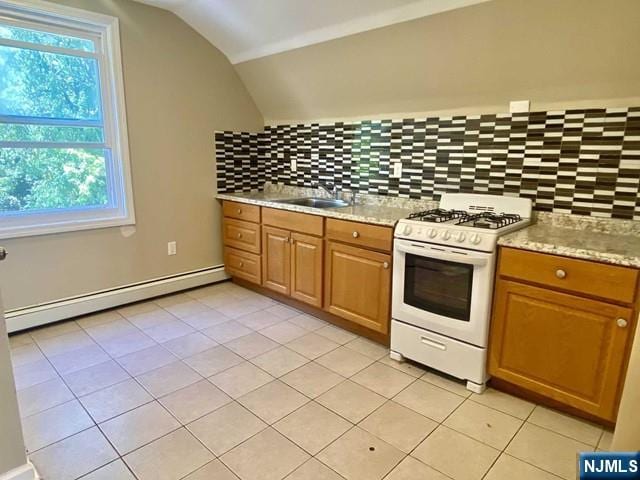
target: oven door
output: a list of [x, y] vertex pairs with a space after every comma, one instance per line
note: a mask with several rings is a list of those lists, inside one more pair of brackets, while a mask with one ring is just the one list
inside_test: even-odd
[[481, 347], [487, 347], [488, 330], [493, 286], [494, 254], [396, 239], [394, 250], [392, 317], [397, 320]]

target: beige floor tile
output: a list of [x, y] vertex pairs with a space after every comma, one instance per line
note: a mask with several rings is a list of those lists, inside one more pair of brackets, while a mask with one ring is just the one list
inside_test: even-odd
[[414, 451], [412, 455], [424, 463], [457, 480], [480, 480], [489, 469], [499, 455], [500, 451], [448, 428], [444, 426], [440, 426], [423, 441]]
[[195, 332], [195, 329], [187, 324], [179, 320], [172, 320], [144, 330], [145, 334], [160, 343], [166, 342], [189, 334]]
[[209, 310], [183, 318], [182, 320], [197, 330], [202, 330], [223, 323], [230, 321], [231, 319], [225, 316], [221, 313], [210, 308]]
[[38, 345], [42, 351], [48, 357], [74, 351], [90, 346], [95, 345], [94, 340], [83, 330], [73, 332], [37, 340]]
[[33, 339], [29, 333], [25, 332], [26, 333], [17, 333], [9, 334], [9, 345], [11, 349], [35, 343]]
[[197, 420], [186, 427], [208, 448], [217, 456], [221, 455], [238, 445], [267, 427], [265, 423], [246, 409], [236, 402], [232, 402]]
[[470, 398], [471, 400], [516, 417], [522, 419], [526, 419], [531, 413], [535, 407], [535, 404], [511, 395], [489, 388], [482, 394], [472, 394]]
[[101, 423], [107, 420], [134, 409], [144, 404], [152, 401], [153, 399], [133, 378], [79, 398], [80, 401], [88, 412], [97, 423]]
[[349, 342], [357, 338], [358, 336], [348, 331], [333, 325], [328, 325], [315, 331], [316, 334], [323, 336], [341, 345]]
[[168, 312], [179, 318], [184, 318], [205, 312], [211, 309], [202, 303], [195, 300], [188, 301], [166, 307], [165, 308]]
[[236, 318], [237, 322], [253, 330], [261, 330], [281, 322], [283, 320], [278, 316], [265, 310], [259, 310]]
[[170, 322], [176, 320], [176, 317], [164, 310], [160, 309], [156, 309], [128, 317], [129, 321], [139, 329], [148, 329], [162, 324], [163, 323]]
[[38, 341], [74, 332], [80, 331], [81, 329], [75, 321], [64, 321], [42, 327], [29, 332], [31, 337], [35, 340]]
[[37, 361], [28, 363], [14, 368], [14, 380], [18, 391], [58, 377], [58, 375], [47, 359]]
[[310, 331], [314, 331], [327, 325], [328, 323], [315, 317], [311, 315], [305, 314], [299, 314], [288, 318], [287, 320], [305, 329]]
[[59, 377], [24, 389], [17, 392], [17, 396], [21, 417], [25, 417], [30, 416], [74, 399], [74, 396], [64, 383]]
[[352, 427], [351, 423], [317, 403], [312, 401], [297, 410], [276, 423], [272, 426], [277, 430], [313, 456]]
[[374, 391], [375, 392], [388, 398], [391, 398], [415, 381], [415, 377], [406, 374], [385, 365], [379, 362], [375, 362], [363, 370], [351, 377], [351, 380]]
[[253, 363], [273, 376], [277, 378], [290, 372], [309, 362], [307, 358], [283, 346], [282, 346], [253, 358], [251, 361]]
[[426, 373], [426, 368], [414, 362], [407, 360], [400, 362], [392, 359], [387, 355], [378, 360], [380, 362], [386, 365], [399, 370], [412, 376], [416, 378], [422, 377]]
[[422, 377], [421, 375], [421, 380], [425, 381], [431, 384], [466, 398], [470, 396], [472, 392], [466, 388], [466, 382], [445, 375], [439, 372], [431, 371], [426, 371]]
[[364, 338], [359, 337], [354, 340], [345, 344], [347, 347], [352, 349], [358, 352], [375, 360], [378, 360], [385, 356], [389, 355], [389, 349], [382, 345]]
[[122, 456], [123, 455], [179, 428], [180, 424], [157, 402], [151, 402], [137, 408], [105, 422], [100, 425], [101, 430]]
[[278, 343], [256, 332], [250, 334], [231, 341], [225, 344], [225, 346], [246, 359], [250, 359], [274, 349], [280, 346]]
[[272, 428], [268, 428], [223, 455], [220, 459], [225, 464], [243, 480], [280, 480], [293, 471], [310, 458], [308, 454]]
[[154, 303], [163, 308], [165, 308], [176, 305], [182, 303], [191, 301], [192, 299], [184, 293], [174, 293], [176, 294], [171, 294], [159, 297], [153, 299]]
[[202, 330], [202, 333], [219, 343], [225, 343], [252, 333], [252, 330], [233, 320], [231, 320]]
[[117, 312], [123, 316], [128, 318], [145, 313], [158, 310], [161, 308], [152, 301], [143, 301], [141, 302], [133, 303], [122, 307], [117, 309]]
[[268, 383], [274, 379], [272, 376], [248, 362], [245, 362], [228, 369], [209, 378], [211, 382], [233, 398], [237, 398]]
[[384, 480], [449, 480], [449, 477], [426, 465], [410, 456], [407, 456], [391, 472]]
[[229, 318], [235, 319], [261, 310], [266, 306], [248, 302], [245, 299], [232, 302], [225, 302], [219, 305], [213, 307]]
[[161, 398], [160, 401], [181, 423], [186, 424], [191, 422], [215, 410], [232, 401], [232, 399], [219, 389], [207, 380], [203, 380], [194, 384], [181, 389]]
[[586, 444], [596, 447], [603, 431], [602, 427], [590, 422], [541, 406], [537, 406], [527, 420], [529, 422]]
[[45, 356], [44, 355], [36, 343], [31, 343], [15, 347], [11, 349], [11, 361], [14, 368], [22, 366], [31, 363], [44, 360]]
[[213, 309], [226, 305], [232, 302], [236, 303], [242, 299], [234, 295], [230, 292], [224, 292], [220, 291], [198, 299], [202, 303]]
[[208, 337], [199, 332], [195, 332], [190, 334], [173, 339], [162, 344], [167, 349], [180, 358], [187, 358], [214, 347], [218, 344]]
[[22, 423], [25, 445], [28, 452], [34, 452], [44, 447], [91, 427], [94, 423], [77, 400], [72, 400], [31, 416], [22, 419]]
[[351, 349], [342, 346], [316, 359], [316, 362], [345, 377], [350, 377], [373, 363], [374, 360]]
[[437, 423], [415, 412], [392, 401], [389, 401], [376, 410], [363, 420], [358, 426], [381, 439], [405, 453], [409, 453], [433, 431], [437, 427]]
[[237, 401], [268, 424], [271, 424], [281, 419], [292, 412], [296, 410], [309, 401], [308, 398], [279, 380], [275, 380], [238, 398]]
[[309, 362], [299, 368], [288, 373], [280, 378], [284, 382], [311, 398], [315, 398], [328, 390], [343, 381], [343, 377], [320, 365], [314, 362]]
[[349, 380], [346, 380], [318, 397], [316, 401], [326, 407], [353, 423], [359, 422], [384, 403], [386, 399], [382, 396]]
[[210, 295], [217, 293], [219, 290], [220, 284], [213, 284], [209, 285], [192, 289], [184, 292], [188, 296], [194, 299], [199, 299], [204, 298]]
[[486, 480], [558, 480], [558, 477], [508, 455], [502, 454], [495, 463], [484, 478]]
[[379, 480], [386, 476], [402, 459], [405, 455], [399, 450], [358, 427], [354, 427], [318, 454], [316, 457], [348, 480]]
[[82, 480], [136, 480], [131, 472], [122, 460], [119, 459], [102, 467], [86, 476], [82, 477]]
[[287, 321], [282, 321], [259, 331], [261, 334], [279, 343], [284, 344], [294, 340], [308, 333], [306, 329]]
[[457, 408], [465, 399], [462, 397], [428, 383], [418, 380], [397, 395], [394, 399], [396, 402], [436, 421], [441, 422]]
[[553, 473], [566, 479], [576, 479], [576, 453], [583, 451], [592, 451], [593, 447], [529, 423], [525, 423], [504, 452], [526, 462], [535, 465], [544, 470]]
[[130, 378], [129, 374], [114, 361], [112, 360], [81, 370], [63, 376], [64, 380], [72, 391], [78, 396], [83, 396], [123, 381]]
[[123, 318], [117, 311], [112, 309], [85, 316], [75, 321], [80, 327], [84, 329], [99, 325], [105, 324], [113, 321], [120, 320]]
[[301, 314], [301, 312], [293, 308], [281, 304], [277, 304], [273, 306], [265, 309], [268, 312], [279, 317], [284, 320], [288, 319]]
[[63, 375], [99, 364], [111, 359], [104, 350], [96, 344], [92, 345], [68, 352], [48, 357], [50, 361], [59, 374]]
[[135, 378], [155, 397], [158, 398], [197, 382], [203, 378], [183, 362], [178, 361], [148, 372]]
[[477, 403], [470, 401], [466, 401], [445, 420], [444, 425], [500, 450], [504, 449], [522, 425], [523, 421], [511, 416]]
[[159, 345], [155, 345], [150, 347], [118, 358], [117, 361], [130, 375], [136, 376], [178, 361], [179, 359], [164, 347]]
[[[43, 479], [60, 480], [73, 480], [102, 466], [116, 459], [117, 455], [96, 426], [72, 436], [30, 455], [30, 459], [34, 464]], [[108, 480], [128, 480], [127, 477], [112, 477]], [[94, 477], [86, 477], [92, 480], [103, 480], [99, 475]]]
[[328, 467], [314, 458], [310, 458], [293, 472], [287, 476], [285, 480], [343, 480], [344, 477], [339, 475]]
[[244, 362], [241, 357], [223, 346], [217, 346], [187, 358], [183, 360], [187, 364], [201, 375], [205, 377], [211, 376]]
[[218, 460], [214, 460], [191, 474], [184, 478], [184, 480], [239, 480], [237, 476], [230, 471], [227, 467]]
[[309, 333], [286, 344], [287, 347], [310, 359], [314, 359], [321, 356], [338, 347], [339, 347], [339, 344], [314, 333]]
[[118, 337], [133, 333], [139, 330], [132, 323], [125, 319], [119, 319], [114, 321], [85, 328], [86, 331], [95, 341], [100, 342], [106, 341], [112, 338]]
[[171, 480], [180, 479], [193, 472], [214, 459], [213, 455], [189, 432], [185, 429], [181, 428], [125, 456], [124, 459], [139, 480]]
[[611, 447], [611, 443], [613, 438], [613, 432], [609, 430], [604, 430], [598, 444], [598, 450], [607, 451], [609, 451]]
[[110, 355], [115, 358], [118, 358], [156, 345], [156, 342], [141, 331], [137, 331], [125, 335], [112, 338], [99, 342], [103, 349]]

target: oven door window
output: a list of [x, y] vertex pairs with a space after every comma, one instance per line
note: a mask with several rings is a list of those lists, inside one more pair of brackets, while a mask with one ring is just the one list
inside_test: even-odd
[[466, 322], [470, 321], [470, 310], [472, 290], [473, 266], [449, 261], [438, 260], [406, 253], [405, 265], [404, 303], [409, 305], [439, 315]]

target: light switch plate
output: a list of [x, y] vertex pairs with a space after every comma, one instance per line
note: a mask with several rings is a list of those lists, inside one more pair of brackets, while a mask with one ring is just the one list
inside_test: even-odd
[[176, 255], [177, 253], [177, 243], [176, 241], [172, 241], [167, 243], [167, 254], [170, 255]]
[[401, 178], [402, 174], [402, 164], [401, 162], [397, 162], [392, 165], [392, 172], [390, 176], [392, 178]]
[[530, 110], [530, 101], [528, 100], [521, 100], [519, 101], [511, 101], [510, 104], [510, 113], [516, 113], [529, 112]]
[[296, 172], [297, 170], [297, 163], [296, 159], [291, 159], [290, 168], [291, 172]]

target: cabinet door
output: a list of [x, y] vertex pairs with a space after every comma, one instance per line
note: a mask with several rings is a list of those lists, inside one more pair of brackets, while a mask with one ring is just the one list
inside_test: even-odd
[[497, 284], [493, 320], [490, 339], [489, 366], [490, 374], [497, 377], [604, 419], [614, 421], [624, 367], [628, 339], [632, 330], [631, 309], [509, 281], [499, 280]]
[[291, 256], [291, 296], [296, 299], [317, 307], [322, 307], [322, 274], [323, 252], [323, 242], [322, 238], [296, 233], [292, 233]]
[[329, 241], [327, 245], [325, 285], [325, 307], [329, 312], [364, 326], [372, 330], [385, 334], [389, 331], [391, 272], [391, 259], [390, 255]]
[[262, 254], [263, 286], [282, 294], [289, 295], [290, 291], [290, 238], [291, 234], [288, 230], [284, 230], [271, 227], [263, 226], [262, 231], [263, 256]]

